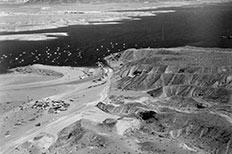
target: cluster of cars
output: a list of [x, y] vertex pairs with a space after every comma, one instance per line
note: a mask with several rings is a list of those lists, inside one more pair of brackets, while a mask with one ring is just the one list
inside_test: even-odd
[[49, 104], [50, 101], [48, 100], [36, 100], [33, 106], [32, 107], [33, 109], [42, 110], [47, 110], [48, 109], [50, 105]]
[[54, 113], [56, 114], [62, 111], [66, 111], [70, 105], [69, 103], [66, 103], [62, 100], [53, 100], [47, 99], [45, 100], [39, 100], [35, 101], [35, 103], [32, 107], [33, 109], [42, 110], [48, 110], [48, 113], [54, 114]]
[[56, 114], [62, 111], [66, 111], [70, 105], [71, 104], [66, 103], [62, 100], [52, 100], [54, 101], [50, 101], [52, 102], [51, 106], [48, 111], [48, 113], [55, 113]]

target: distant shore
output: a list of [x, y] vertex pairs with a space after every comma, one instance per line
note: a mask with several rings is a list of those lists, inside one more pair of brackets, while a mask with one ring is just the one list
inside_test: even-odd
[[[60, 27], [65, 27], [71, 25], [78, 25], [101, 24], [116, 24], [125, 19], [136, 20], [138, 19], [134, 17], [147, 16], [154, 16], [158, 13], [166, 13], [173, 12], [173, 10], [166, 10], [166, 12], [153, 12], [148, 10], [154, 9], [158, 9], [170, 7], [196, 7], [211, 4], [230, 2], [232, 0], [227, 0], [221, 1], [215, 0], [213, 1], [198, 1], [194, 2], [186, 1], [164, 2], [137, 3], [107, 3], [99, 4], [95, 3], [83, 4], [57, 4], [52, 5], [46, 4], [32, 4], [28, 5], [16, 4], [15, 3], [13, 7], [9, 5], [9, 7], [3, 7], [0, 13], [0, 18], [1, 22], [0, 27], [0, 32], [14, 32], [27, 31], [47, 29], [54, 29]], [[122, 10], [132, 10], [134, 11], [125, 12]], [[147, 10], [145, 11], [135, 11], [137, 10]], [[40, 38], [41, 39], [49, 39], [47, 38]], [[22, 37], [18, 38], [22, 40]]]

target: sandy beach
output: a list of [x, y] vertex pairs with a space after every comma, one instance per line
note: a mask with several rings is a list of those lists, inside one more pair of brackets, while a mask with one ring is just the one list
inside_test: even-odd
[[[27, 66], [32, 70], [53, 70], [51, 71], [62, 73], [63, 77], [58, 77], [43, 75], [39, 75], [35, 73], [26, 73], [25, 69], [18, 69], [20, 70], [24, 70], [24, 72], [15, 72], [15, 70], [11, 73], [0, 76], [1, 80], [1, 87], [0, 91], [1, 95], [1, 129], [1, 153], [11, 153], [12, 148], [17, 146], [31, 139], [41, 133], [47, 133], [55, 139], [58, 132], [68, 125], [82, 118], [86, 118], [98, 122], [103, 121], [106, 116], [105, 113], [96, 108], [95, 106], [99, 101], [103, 101], [107, 96], [110, 81], [109, 80], [113, 71], [108, 68], [101, 69], [99, 68], [86, 68], [64, 67], [47, 66], [36, 64], [37, 65]], [[70, 105], [67, 110], [51, 113], [49, 114], [46, 109], [39, 111], [32, 108], [37, 100], [43, 100], [51, 102], [55, 100], [61, 100]], [[96, 79], [100, 79], [100, 81], [95, 82]], [[40, 76], [39, 78], [35, 78], [35, 76]], [[107, 115], [107, 117], [112, 117], [111, 115]], [[10, 76], [14, 76], [14, 78], [10, 78]]]

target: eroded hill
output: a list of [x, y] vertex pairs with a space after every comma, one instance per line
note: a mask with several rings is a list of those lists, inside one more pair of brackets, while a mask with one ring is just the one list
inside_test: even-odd
[[23, 151], [25, 153], [74, 154], [178, 154], [232, 154], [232, 103], [231, 99], [232, 81], [232, 51], [229, 49], [183, 47], [181, 48], [157, 49], [129, 49], [125, 51], [107, 56], [106, 60], [114, 72], [111, 78], [111, 84], [109, 89], [107, 98], [93, 106], [92, 111], [87, 111], [83, 114], [94, 114], [96, 111], [104, 120], [97, 120], [93, 117], [88, 119], [82, 118], [60, 130], [55, 137], [45, 133], [40, 133], [32, 139], [19, 146], [14, 152], [19, 153]]
[[[115, 72], [111, 89], [110, 103], [99, 103], [97, 106], [104, 111], [113, 114], [119, 115], [123, 117], [128, 116], [140, 119], [141, 125], [137, 132], [145, 132], [150, 135], [154, 134], [158, 134], [165, 138], [170, 138], [175, 140], [181, 144], [186, 148], [193, 152], [228, 154], [232, 153], [232, 128], [231, 119], [232, 103], [231, 99], [232, 79], [232, 52], [228, 50], [185, 47], [186, 48], [158, 49], [130, 49], [120, 53], [111, 56], [107, 58], [110, 65], [114, 68]], [[154, 148], [148, 148], [151, 150]]]

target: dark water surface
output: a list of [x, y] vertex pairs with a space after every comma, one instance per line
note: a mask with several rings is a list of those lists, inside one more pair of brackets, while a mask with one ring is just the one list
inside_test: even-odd
[[[136, 21], [122, 21], [121, 24], [113, 25], [78, 25], [48, 30], [42, 30], [23, 32], [0, 33], [0, 34], [23, 34], [57, 32], [67, 32], [69, 36], [60, 38], [56, 40], [36, 41], [4, 41], [0, 42], [0, 71], [1, 73], [5, 72], [8, 68], [12, 68], [18, 66], [23, 66], [35, 63], [54, 65], [79, 66], [95, 66], [97, 60], [111, 53], [118, 52], [130, 48], [143, 48], [150, 47], [154, 48], [183, 46], [187, 45], [205, 47], [209, 47], [232, 48], [232, 39], [223, 39], [219, 36], [226, 35], [232, 35], [232, 3], [226, 3], [228, 4], [223, 4], [190, 8], [170, 8], [177, 11], [174, 13], [169, 13], [159, 14], [154, 17], [142, 17], [141, 20]], [[47, 55], [49, 51], [50, 56]]]

